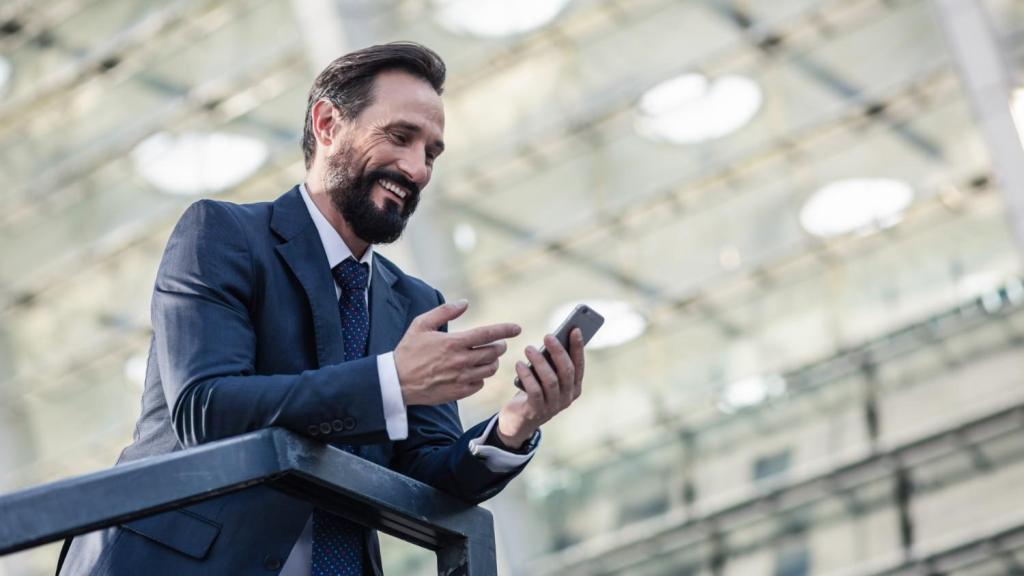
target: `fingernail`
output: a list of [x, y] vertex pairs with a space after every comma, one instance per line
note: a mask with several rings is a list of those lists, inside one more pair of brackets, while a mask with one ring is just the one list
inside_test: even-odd
[[452, 302], [452, 304], [455, 308], [460, 309], [464, 308], [468, 306], [468, 300], [464, 298]]

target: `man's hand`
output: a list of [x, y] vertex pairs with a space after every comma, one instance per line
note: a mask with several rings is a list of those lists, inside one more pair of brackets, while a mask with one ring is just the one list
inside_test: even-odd
[[504, 339], [516, 336], [522, 331], [518, 325], [509, 323], [488, 325], [457, 333], [440, 333], [439, 328], [463, 314], [469, 305], [465, 300], [441, 305], [416, 317], [394, 351], [394, 359], [405, 405], [437, 405], [467, 397], [481, 389], [485, 379], [495, 374], [499, 365], [498, 359], [508, 349]]
[[550, 363], [541, 352], [532, 346], [526, 348], [525, 353], [533, 369], [520, 360], [516, 365], [516, 370], [523, 387], [501, 410], [498, 417], [497, 434], [502, 443], [511, 448], [518, 448], [531, 438], [536, 430], [554, 416], [571, 405], [581, 395], [584, 370], [584, 358], [582, 334], [578, 328], [570, 332], [569, 352], [550, 334], [544, 337], [544, 345], [551, 358]]

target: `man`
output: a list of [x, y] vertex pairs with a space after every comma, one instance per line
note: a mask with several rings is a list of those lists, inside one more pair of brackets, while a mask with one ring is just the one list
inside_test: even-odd
[[[240, 205], [204, 200], [189, 207], [170, 238], [157, 276], [152, 305], [153, 337], [140, 416], [133, 441], [119, 461], [167, 453], [274, 425], [338, 446], [474, 503], [492, 497], [520, 472], [537, 446], [540, 426], [580, 395], [584, 363], [581, 336], [574, 332], [568, 352], [550, 335], [544, 339], [552, 361], [530, 346], [515, 368], [524, 386], [496, 415], [463, 433], [455, 401], [475, 393], [496, 371], [508, 339], [521, 331], [515, 324], [498, 324], [447, 334], [446, 324], [466, 311], [466, 301], [445, 304], [438, 292], [374, 252], [373, 245], [395, 241], [415, 209], [443, 147], [444, 114], [440, 97], [445, 77], [444, 62], [428, 48], [407, 42], [367, 48], [337, 59], [318, 76], [310, 92], [303, 141], [307, 170], [306, 181], [271, 203]], [[377, 535], [290, 496], [262, 486], [73, 539], [60, 574], [227, 574], [344, 575], [381, 574]]]

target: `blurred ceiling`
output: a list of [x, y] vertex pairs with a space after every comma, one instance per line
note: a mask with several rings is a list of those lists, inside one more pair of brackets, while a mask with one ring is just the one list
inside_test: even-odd
[[[983, 295], [1022, 272], [989, 155], [930, 3], [924, 0], [579, 0], [549, 3], [553, 21], [506, 36], [479, 36], [438, 18], [458, 13], [460, 2], [339, 0], [306, 3], [283, 1], [9, 0], [0, 6], [0, 48], [10, 76], [0, 101], [0, 199], [0, 404], [33, 446], [0, 476], [9, 489], [109, 465], [130, 436], [140, 391], [140, 358], [149, 346], [149, 293], [166, 236], [186, 205], [204, 195], [236, 202], [274, 199], [304, 177], [298, 144], [317, 45], [359, 46], [398, 39], [417, 40], [437, 50], [448, 62], [446, 151], [407, 238], [383, 250], [408, 270], [444, 287], [449, 298], [470, 296], [472, 309], [460, 326], [502, 320], [518, 321], [527, 329], [513, 350], [539, 341], [560, 305], [600, 300], [608, 310], [622, 310], [608, 332], [644, 328], [638, 338], [588, 353], [587, 391], [576, 407], [548, 427], [537, 468], [616, 458], [609, 446], [647, 442], [677, 422], [711, 422], [785, 391], [760, 385]], [[861, 182], [830, 215], [850, 219], [848, 232], [825, 238], [809, 233], [801, 211], [822, 187], [854, 179], [885, 179], [912, 191], [908, 204], [883, 212], [849, 198], [873, 194]], [[1024, 71], [1024, 4], [1010, 0], [985, 1], [1015, 71]], [[505, 361], [501, 377], [463, 407], [468, 421], [485, 416], [509, 395], [512, 361]], [[337, 38], [309, 28], [308, 15], [322, 9], [324, 19], [340, 16]], [[679, 92], [645, 97], [649, 89], [679, 76]], [[679, 143], [671, 137], [703, 126], [712, 138]], [[213, 158], [239, 162], [224, 173]], [[499, 21], [526, 28], [532, 23], [499, 16]]]

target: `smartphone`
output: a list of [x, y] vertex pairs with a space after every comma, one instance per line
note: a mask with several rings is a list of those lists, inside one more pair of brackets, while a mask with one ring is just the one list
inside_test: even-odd
[[[585, 346], [604, 323], [604, 318], [594, 310], [585, 304], [579, 304], [574, 308], [566, 319], [557, 328], [553, 335], [562, 345], [565, 349], [569, 350], [569, 335], [574, 328], [580, 328]], [[540, 351], [549, 362], [551, 361], [550, 355], [542, 345]], [[522, 390], [523, 386], [517, 375], [514, 381], [514, 385]]]

